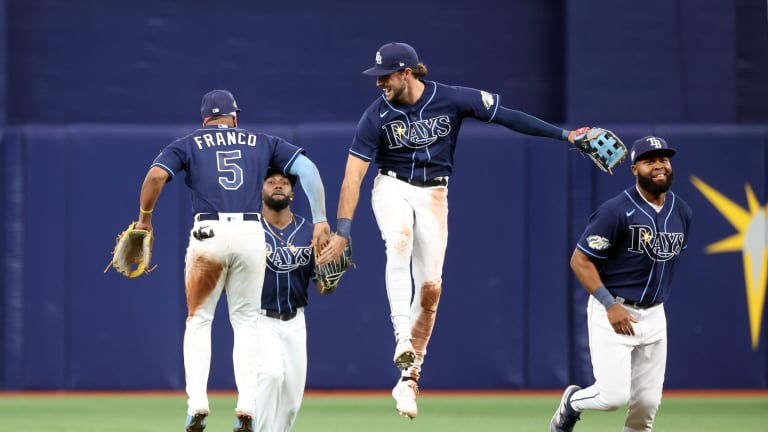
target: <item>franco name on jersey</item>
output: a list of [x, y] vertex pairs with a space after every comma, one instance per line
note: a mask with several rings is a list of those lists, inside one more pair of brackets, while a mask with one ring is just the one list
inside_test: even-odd
[[254, 146], [256, 145], [257, 137], [256, 135], [250, 134], [242, 130], [218, 130], [202, 134], [193, 138], [199, 149], [221, 146], [241, 145]]

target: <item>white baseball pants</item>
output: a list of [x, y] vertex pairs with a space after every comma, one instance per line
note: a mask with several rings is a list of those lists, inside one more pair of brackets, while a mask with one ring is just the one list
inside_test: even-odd
[[616, 334], [608, 321], [606, 308], [590, 295], [587, 308], [588, 319], [589, 343], [595, 383], [591, 386], [574, 393], [571, 405], [578, 410], [596, 410], [611, 411], [628, 404], [627, 416], [625, 421], [624, 432], [651, 431], [656, 413], [661, 402], [667, 354], [667, 338], [665, 310], [663, 304], [646, 309], [641, 309], [622, 305], [639, 321], [633, 324], [635, 336]]
[[300, 310], [295, 318], [285, 321], [261, 315], [257, 316], [259, 337], [259, 353], [257, 357], [258, 373], [257, 377], [255, 431], [260, 432], [289, 432], [292, 428], [301, 406], [305, 387], [307, 368], [307, 342], [305, 316], [303, 310]]
[[387, 260], [385, 278], [393, 326], [396, 340], [405, 337], [412, 338], [416, 359], [409, 375], [417, 380], [434, 324], [438, 303], [442, 288], [442, 273], [448, 237], [448, 190], [446, 186], [428, 187], [417, 187], [392, 177], [380, 174], [375, 178], [372, 194], [372, 207], [385, 244]]
[[236, 412], [255, 416], [256, 358], [258, 346], [257, 319], [261, 305], [261, 295], [266, 263], [266, 251], [263, 227], [259, 221], [243, 221], [231, 217], [232, 221], [203, 221], [194, 223], [192, 232], [201, 228], [213, 231], [214, 236], [200, 241], [190, 235], [186, 257], [185, 276], [188, 311], [183, 347], [188, 403], [187, 414], [210, 413], [207, 388], [211, 358], [211, 330], [215, 309], [222, 292], [226, 289], [230, 323], [233, 329], [233, 365], [238, 394]]

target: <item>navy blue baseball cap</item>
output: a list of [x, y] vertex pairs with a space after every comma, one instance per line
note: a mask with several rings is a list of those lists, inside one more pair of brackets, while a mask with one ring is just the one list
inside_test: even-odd
[[223, 115], [235, 116], [240, 111], [232, 93], [226, 90], [212, 90], [203, 96], [201, 107], [201, 115], [203, 119]]
[[668, 146], [667, 142], [662, 138], [654, 136], [646, 136], [635, 141], [632, 147], [630, 155], [633, 164], [644, 154], [652, 152], [659, 152], [669, 157], [675, 155], [676, 150]]
[[408, 68], [414, 68], [419, 62], [418, 56], [414, 48], [407, 44], [396, 42], [392, 42], [381, 46], [376, 53], [374, 66], [362, 72], [363, 74], [371, 76], [381, 76], [388, 75], [394, 72]]
[[295, 185], [298, 179], [298, 177], [294, 175], [284, 173], [284, 172], [279, 169], [272, 166], [271, 165], [268, 169], [264, 179], [266, 180], [270, 177], [275, 174], [280, 174], [288, 179], [291, 184], [292, 187], [295, 187]]

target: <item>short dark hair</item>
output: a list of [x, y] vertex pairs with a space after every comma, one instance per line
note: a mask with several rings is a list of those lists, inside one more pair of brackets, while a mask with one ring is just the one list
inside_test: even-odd
[[279, 174], [287, 178], [291, 184], [292, 187], [295, 187], [298, 177], [294, 175], [288, 174], [279, 169], [275, 167], [270, 166], [268, 169], [266, 174], [264, 178], [265, 180], [275, 174]]

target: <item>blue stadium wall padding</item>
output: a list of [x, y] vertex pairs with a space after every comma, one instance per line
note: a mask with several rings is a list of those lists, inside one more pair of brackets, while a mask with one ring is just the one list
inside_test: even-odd
[[[150, 275], [130, 280], [105, 269], [117, 234], [137, 217], [140, 186], [152, 160], [165, 145], [198, 125], [78, 125], [33, 125], [2, 129], [3, 214], [1, 307], [2, 389], [184, 389], [182, 342], [186, 312], [183, 279], [183, 258], [192, 221], [189, 198], [182, 175], [165, 185], [153, 219], [156, 236], [153, 260], [159, 267]], [[627, 161], [610, 177], [561, 141], [516, 134], [499, 126], [468, 122], [460, 132], [455, 171], [450, 180], [449, 238], [438, 318], [421, 380], [426, 389], [555, 389], [571, 383], [589, 385], [592, 379], [585, 320], [586, 293], [569, 270], [569, 259], [577, 239], [595, 207], [635, 182]], [[739, 232], [690, 180], [698, 177], [757, 220], [767, 204], [768, 125], [605, 124], [629, 144], [648, 133], [663, 136], [679, 151], [672, 161], [676, 176], [674, 190], [694, 208], [694, 225], [668, 307], [670, 347], [667, 382], [673, 388], [766, 388], [766, 314], [761, 319], [757, 346], [752, 345], [744, 270], [740, 251], [707, 254], [707, 246]], [[372, 166], [364, 179], [353, 229], [356, 267], [346, 274], [338, 291], [328, 297], [312, 292], [307, 310], [309, 366], [308, 388], [389, 388], [399, 375], [391, 360], [394, 343], [384, 282], [384, 247], [369, 202], [375, 172]], [[334, 228], [338, 196], [354, 122], [247, 125], [285, 137], [303, 147], [320, 169], [326, 189], [328, 215]], [[230, 327], [223, 298], [214, 321], [211, 389], [233, 389]], [[309, 214], [301, 192], [294, 211]]]

